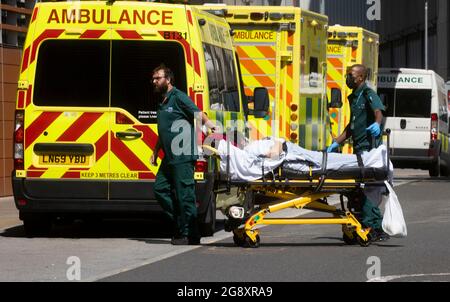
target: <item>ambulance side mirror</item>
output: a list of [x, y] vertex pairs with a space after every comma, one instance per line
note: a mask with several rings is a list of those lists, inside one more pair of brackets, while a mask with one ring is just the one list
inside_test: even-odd
[[329, 107], [332, 108], [341, 108], [343, 104], [342, 101], [341, 90], [337, 88], [332, 88], [331, 91], [331, 101]]
[[263, 87], [256, 87], [254, 90], [253, 97], [254, 107], [253, 111], [253, 115], [258, 118], [262, 118], [266, 116], [268, 114], [269, 108], [269, 97], [267, 88]]

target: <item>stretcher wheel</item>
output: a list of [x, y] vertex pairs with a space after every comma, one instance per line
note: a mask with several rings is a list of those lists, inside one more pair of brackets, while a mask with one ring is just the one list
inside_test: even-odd
[[356, 236], [356, 239], [359, 245], [363, 247], [365, 247], [369, 246], [371, 242], [369, 241], [371, 240], [365, 240], [358, 236]]
[[345, 233], [343, 233], [343, 241], [348, 245], [353, 245], [357, 243], [358, 242], [356, 236], [357, 238], [357, 234], [355, 233], [352, 234], [353, 237], [351, 238]]
[[259, 235], [256, 235], [256, 242], [253, 241], [250, 237], [246, 236], [245, 237], [245, 247], [254, 248], [258, 248], [260, 245], [260, 239]]
[[244, 246], [245, 242], [245, 239], [235, 234], [233, 236], [233, 240], [236, 246], [240, 246], [240, 247]]

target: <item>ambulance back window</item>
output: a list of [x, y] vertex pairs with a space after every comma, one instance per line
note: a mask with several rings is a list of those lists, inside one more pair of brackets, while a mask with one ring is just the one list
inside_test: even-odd
[[66, 106], [89, 107], [107, 107], [109, 104], [109, 80], [110, 42], [103, 40], [88, 41], [78, 40], [47, 40], [42, 43], [39, 49], [34, 87], [34, 104], [42, 106]]
[[180, 43], [169, 41], [156, 41], [98, 40], [48, 40], [43, 43], [39, 49], [37, 67], [34, 88], [34, 104], [41, 106], [74, 107], [113, 107], [125, 109], [143, 123], [156, 123], [156, 109], [161, 96], [155, 93], [151, 80], [153, 69], [163, 64], [174, 72], [175, 80], [174, 85], [183, 92], [187, 93], [187, 82], [184, 50]]

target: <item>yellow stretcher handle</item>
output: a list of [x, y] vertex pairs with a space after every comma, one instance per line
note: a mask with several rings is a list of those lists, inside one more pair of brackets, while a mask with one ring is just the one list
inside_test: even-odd
[[211, 154], [218, 155], [219, 155], [219, 150], [208, 145], [202, 145], [202, 148], [205, 150], [209, 151], [209, 154], [208, 152], [205, 154], [209, 155]]

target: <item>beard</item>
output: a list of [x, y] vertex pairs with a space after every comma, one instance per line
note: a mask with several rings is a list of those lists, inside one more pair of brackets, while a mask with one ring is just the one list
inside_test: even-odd
[[155, 85], [154, 88], [155, 92], [157, 92], [161, 94], [165, 94], [167, 92], [168, 88], [168, 87], [167, 83], [163, 83], [165, 84]]

